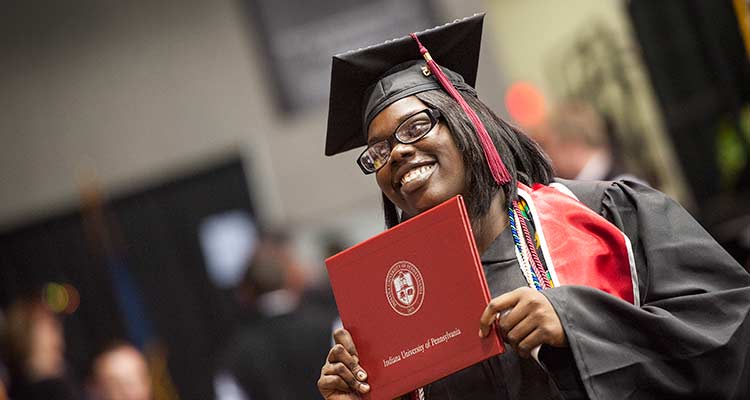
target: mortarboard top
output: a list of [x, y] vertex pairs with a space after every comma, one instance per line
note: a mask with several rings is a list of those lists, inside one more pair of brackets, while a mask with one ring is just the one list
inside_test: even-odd
[[[366, 125], [375, 114], [396, 100], [422, 91], [442, 88], [435, 77], [423, 74], [421, 68], [424, 63], [417, 44], [411, 37], [405, 36], [376, 45], [333, 56], [327, 134], [325, 155], [334, 155], [366, 144]], [[434, 60], [441, 66], [451, 82], [459, 89], [472, 89], [476, 80], [484, 13], [476, 15], [416, 33], [420, 41], [430, 52]]]

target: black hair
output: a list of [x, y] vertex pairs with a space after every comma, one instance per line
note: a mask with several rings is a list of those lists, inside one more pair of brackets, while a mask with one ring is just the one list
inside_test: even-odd
[[[511, 181], [502, 187], [495, 182], [487, 165], [481, 145], [471, 122], [457, 102], [442, 90], [431, 90], [414, 95], [429, 107], [439, 110], [452, 135], [457, 147], [461, 153], [466, 167], [467, 197], [467, 209], [470, 219], [475, 222], [488, 213], [493, 198], [500, 189], [504, 191], [506, 206], [510, 205], [517, 195], [516, 183], [520, 182], [530, 186], [534, 183], [549, 184], [553, 178], [553, 171], [548, 158], [538, 145], [525, 134], [499, 117], [488, 107], [471, 93], [461, 92], [464, 98], [483, 123], [493, 142], [511, 177]], [[395, 205], [383, 193], [383, 207], [386, 226], [390, 228], [398, 224], [400, 219]]]

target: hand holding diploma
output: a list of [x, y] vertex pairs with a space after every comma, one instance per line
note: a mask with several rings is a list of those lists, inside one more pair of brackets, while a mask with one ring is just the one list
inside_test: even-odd
[[484, 338], [488, 333], [493, 322], [497, 322], [498, 331], [502, 336], [516, 351], [521, 357], [528, 358], [532, 350], [540, 345], [545, 344], [556, 347], [567, 347], [567, 339], [559, 318], [548, 299], [540, 292], [527, 287], [523, 287], [504, 294], [491, 300], [480, 318], [480, 328], [479, 335]]
[[317, 388], [326, 400], [340, 400], [359, 399], [358, 393], [366, 393], [371, 389], [367, 382], [367, 374], [359, 364], [359, 358], [351, 336], [344, 328], [336, 330], [333, 335], [336, 344], [330, 350], [325, 364], [322, 368]]

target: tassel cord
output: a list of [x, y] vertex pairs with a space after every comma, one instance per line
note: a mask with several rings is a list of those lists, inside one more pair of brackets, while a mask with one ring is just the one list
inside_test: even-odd
[[450, 81], [430, 55], [428, 51], [421, 43], [415, 33], [409, 35], [416, 41], [420, 52], [424, 58], [430, 71], [438, 80], [441, 85], [453, 99], [457, 101], [476, 129], [484, 154], [494, 180], [500, 185], [504, 185], [510, 182], [510, 175], [498, 153], [486, 129], [474, 110], [469, 106], [458, 91]]

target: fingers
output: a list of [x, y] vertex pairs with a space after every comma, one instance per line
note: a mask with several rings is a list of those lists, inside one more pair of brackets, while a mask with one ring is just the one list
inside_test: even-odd
[[560, 320], [552, 305], [542, 293], [529, 288], [521, 288], [508, 293], [509, 297], [499, 296], [487, 308], [494, 312], [493, 306], [499, 308], [512, 304], [512, 308], [506, 312], [500, 313], [496, 322], [499, 332], [507, 343], [511, 345], [522, 357], [528, 357], [532, 349], [542, 344], [563, 347], [567, 345], [567, 339]]
[[531, 334], [536, 334], [538, 337], [537, 325], [530, 316], [520, 321], [508, 330], [501, 330], [502, 335], [505, 339], [519, 354], [523, 356], [520, 344], [528, 340]]
[[538, 346], [544, 343], [544, 332], [540, 329], [536, 329], [528, 334], [521, 342], [514, 346], [515, 349], [519, 356], [523, 358], [527, 358], [531, 356], [531, 351]]
[[[515, 305], [506, 313], [501, 314], [497, 322], [498, 327], [502, 335], [507, 338], [507, 335], [523, 321], [528, 325], [530, 324], [537, 325], [543, 322], [543, 300], [544, 296], [532, 289], [528, 288], [522, 288], [526, 290], [520, 292]], [[534, 327], [524, 327], [526, 328], [519, 327], [519, 332], [530, 333]], [[522, 338], [520, 336], [518, 343]]]
[[492, 323], [496, 321], [497, 314], [514, 307], [522, 296], [525, 290], [532, 290], [528, 288], [520, 288], [507, 293], [506, 293], [491, 300], [485, 309], [480, 319], [480, 325], [479, 336], [484, 337], [488, 335]]
[[348, 353], [354, 356], [358, 356], [353, 340], [349, 332], [342, 328], [338, 328], [333, 334], [334, 341], [338, 344], [341, 344]]
[[338, 362], [336, 363], [326, 363], [323, 368], [321, 378], [328, 376], [332, 376], [338, 379], [331, 380], [337, 390], [342, 391], [347, 391], [354, 390], [364, 394], [370, 389], [367, 383], [358, 381], [351, 370], [345, 364]]
[[330, 351], [327, 360], [331, 364], [340, 363], [347, 367], [352, 374], [358, 381], [364, 381], [368, 378], [366, 373], [359, 364], [358, 356], [350, 354], [341, 344], [336, 344]]
[[352, 338], [348, 331], [342, 328], [339, 328], [334, 333], [334, 340], [337, 344], [330, 351], [328, 361], [331, 362], [341, 362], [348, 366], [358, 381], [365, 381], [367, 378], [367, 374], [361, 366], [359, 366], [359, 358]]
[[351, 392], [351, 390], [347, 383], [340, 377], [335, 375], [324, 375], [322, 374], [318, 382], [318, 387], [320, 392], [325, 396], [326, 393], [333, 392]]
[[345, 329], [339, 329], [334, 332], [334, 340], [336, 343], [331, 349], [328, 354], [327, 361], [321, 370], [321, 376], [318, 382], [320, 393], [341, 392], [348, 393], [353, 392], [365, 393], [370, 390], [370, 386], [365, 382], [367, 378], [367, 373], [359, 365], [359, 359], [351, 336]]

